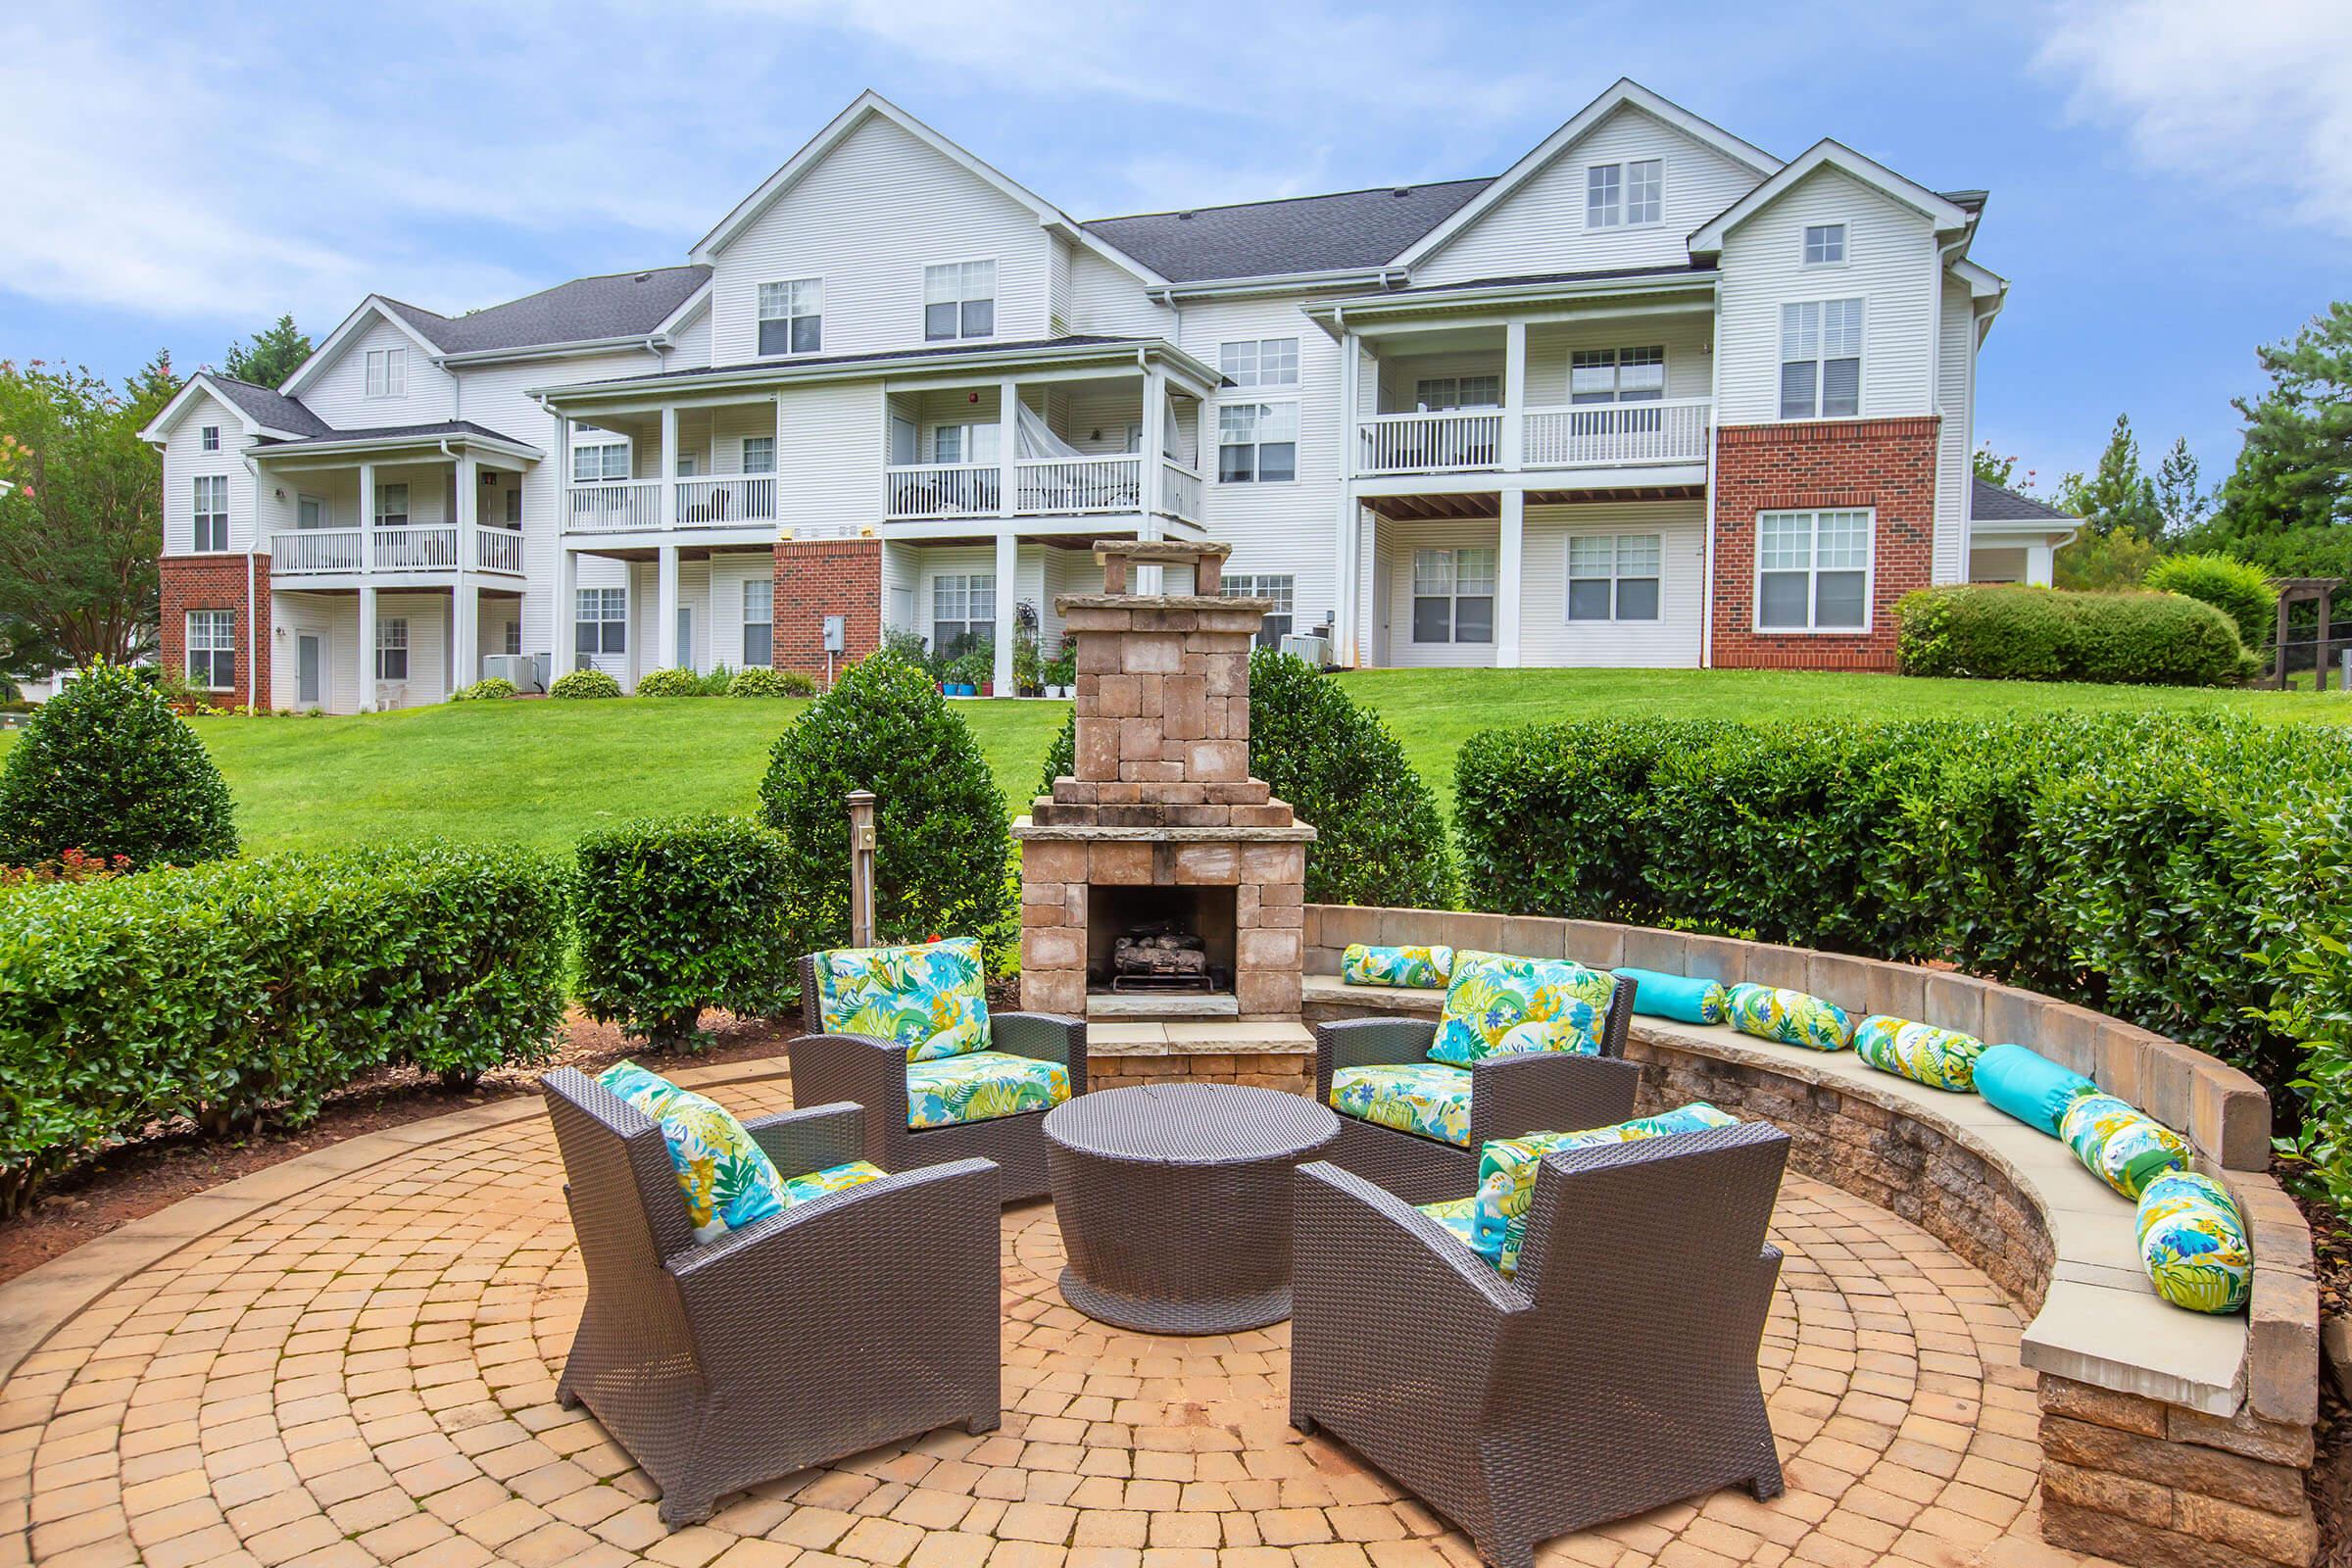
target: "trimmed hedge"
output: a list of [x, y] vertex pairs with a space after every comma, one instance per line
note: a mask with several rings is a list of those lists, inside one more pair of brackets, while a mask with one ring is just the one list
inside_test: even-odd
[[734, 698], [806, 697], [815, 695], [815, 681], [807, 673], [795, 670], [778, 670], [764, 666], [748, 666], [732, 675], [725, 694]]
[[706, 695], [702, 677], [694, 670], [682, 667], [653, 669], [639, 678], [634, 694], [641, 697], [697, 697]]
[[2143, 583], [2150, 589], [2180, 594], [2213, 606], [2230, 617], [2245, 648], [2259, 652], [2274, 634], [2278, 595], [2264, 569], [2222, 553], [2188, 553], [2160, 559], [2149, 571]]
[[623, 694], [616, 679], [608, 673], [591, 668], [572, 670], [562, 675], [550, 684], [549, 696], [556, 699], [582, 700], [617, 699]]
[[717, 1006], [744, 1016], [781, 1013], [797, 995], [787, 856], [783, 838], [749, 818], [711, 816], [633, 823], [591, 835], [578, 843], [574, 901], [580, 939], [579, 1001], [590, 1015], [657, 1048], [699, 1047], [709, 1039], [698, 1027], [701, 1010]]
[[2030, 587], [1976, 585], [1915, 590], [1897, 602], [1898, 660], [1905, 675], [2178, 685], [2219, 685], [2245, 679], [2259, 663], [2245, 649], [2230, 616], [2208, 605], [2171, 592], [2082, 593]]
[[2325, 1178], [2352, 1196], [2352, 854], [2341, 835], [2352, 808], [2352, 748], [2332, 726], [2261, 726], [2232, 716], [2065, 714], [2003, 721], [1823, 722], [1788, 730], [1672, 720], [1564, 724], [1481, 733], [1464, 746], [1456, 769], [1464, 878], [1482, 909], [1752, 931], [1758, 940], [1953, 964], [2121, 1016], [2244, 1066], [2272, 1091], [2282, 1127], [2300, 1131]]
[[230, 797], [219, 770], [190, 725], [173, 713], [165, 695], [137, 672], [122, 666], [100, 663], [80, 672], [35, 711], [0, 771], [0, 861], [17, 866], [49, 861], [74, 849], [105, 860], [125, 856], [133, 868], [195, 863], [235, 855], [238, 846]]
[[563, 1021], [568, 923], [564, 874], [551, 862], [513, 851], [432, 846], [328, 855], [302, 854], [81, 883], [22, 886], [0, 896], [0, 1214], [14, 1212], [43, 1177], [153, 1125], [184, 1119], [218, 1135], [272, 1115], [293, 1124], [313, 1118], [326, 1094], [376, 1066], [404, 1063], [461, 1085], [497, 1064], [544, 1059]]
[[450, 701], [457, 702], [501, 700], [517, 696], [517, 690], [513, 681], [504, 677], [486, 677], [452, 694]]

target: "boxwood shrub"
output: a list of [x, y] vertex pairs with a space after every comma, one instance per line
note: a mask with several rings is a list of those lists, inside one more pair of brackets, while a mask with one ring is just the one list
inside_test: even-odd
[[149, 1126], [184, 1121], [220, 1135], [271, 1116], [296, 1125], [314, 1116], [326, 1094], [371, 1068], [402, 1063], [464, 1084], [496, 1064], [543, 1059], [562, 1022], [568, 927], [564, 874], [548, 860], [511, 851], [427, 845], [397, 850], [293, 855], [87, 882], [24, 885], [0, 893], [0, 1207], [11, 1213], [43, 1177]]
[[580, 942], [578, 997], [589, 1014], [658, 1048], [700, 1045], [709, 1038], [697, 1028], [702, 1008], [718, 1007], [743, 1015], [769, 1015], [783, 1010], [795, 994], [789, 866], [783, 837], [750, 818], [713, 816], [632, 823], [591, 835], [577, 844], [575, 904]]
[[552, 698], [574, 700], [615, 699], [622, 695], [619, 684], [614, 677], [603, 671], [591, 668], [573, 670], [561, 675], [550, 684], [549, 694]]
[[2180, 685], [2227, 685], [2254, 673], [2258, 661], [2241, 645], [2234, 622], [2218, 609], [2179, 594], [2139, 592], [2073, 592], [2015, 586], [1970, 585], [1916, 590], [1897, 602], [1898, 657], [1902, 672], [1908, 675]]
[[19, 866], [53, 860], [71, 849], [104, 859], [125, 856], [134, 868], [165, 864], [188, 865], [237, 853], [229, 792], [201, 741], [153, 684], [123, 666], [101, 664], [81, 671], [36, 710], [0, 771], [0, 861]]

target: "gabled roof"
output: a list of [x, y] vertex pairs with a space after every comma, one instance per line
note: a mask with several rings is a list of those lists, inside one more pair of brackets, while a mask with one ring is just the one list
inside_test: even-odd
[[1939, 233], [1964, 231], [1974, 219], [1970, 208], [1919, 184], [1833, 139], [1824, 139], [1749, 191], [1690, 235], [1689, 247], [1693, 256], [1718, 254], [1727, 235], [1824, 167], [1835, 169], [1923, 215]]
[[280, 390], [297, 397], [337, 361], [348, 342], [377, 319], [391, 323], [428, 357], [438, 358], [442, 351], [405, 313], [412, 312], [425, 320], [438, 320], [443, 318], [371, 293], [315, 348], [312, 354], [287, 377]]
[[2018, 522], [2040, 522], [2073, 525], [2082, 520], [2038, 500], [1988, 482], [1980, 477], [1972, 477], [1970, 516], [1976, 521]]
[[1467, 203], [1395, 258], [1397, 266], [1417, 265], [1481, 219], [1571, 146], [1622, 107], [1635, 107], [1766, 177], [1778, 172], [1783, 165], [1769, 154], [1630, 79], [1621, 77]]
[[1350, 192], [1088, 220], [1083, 228], [1137, 259], [1173, 283], [1286, 275], [1382, 267], [1492, 183], [1487, 177], [1408, 187], [1384, 187]]
[[332, 428], [306, 407], [277, 391], [210, 370], [201, 370], [191, 377], [140, 433], [141, 439], [151, 442], [161, 441], [196, 396], [209, 393], [236, 413], [246, 435], [301, 438], [327, 433]]
[[383, 303], [447, 355], [466, 355], [642, 336], [658, 330], [704, 287], [710, 276], [710, 268], [691, 265], [578, 278], [530, 295], [451, 318], [400, 301], [386, 299]]

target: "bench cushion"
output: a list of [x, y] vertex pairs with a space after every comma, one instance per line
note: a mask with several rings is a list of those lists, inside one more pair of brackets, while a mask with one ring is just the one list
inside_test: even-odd
[[1415, 1205], [1418, 1211], [1435, 1219], [1475, 1250], [1477, 1247], [1474, 1234], [1476, 1198], [1473, 1196]]
[[781, 1177], [746, 1128], [733, 1115], [708, 1098], [680, 1088], [625, 1059], [605, 1070], [597, 1080], [602, 1086], [659, 1122], [697, 1241], [706, 1243], [781, 1210], [787, 1204]]
[[977, 938], [953, 938], [921, 946], [832, 951], [815, 955], [820, 1020], [826, 1032], [876, 1037], [907, 1047], [909, 1060], [922, 1061], [987, 1050], [989, 1033], [981, 950]]
[[2149, 1179], [2138, 1202], [2134, 1226], [2143, 1265], [2159, 1294], [2178, 1306], [2204, 1313], [2232, 1313], [2247, 1305], [2253, 1270], [2247, 1230], [2235, 1200], [2218, 1181], [2194, 1172], [2168, 1172]]
[[1834, 1004], [1798, 991], [1742, 983], [1732, 987], [1727, 1001], [1728, 1020], [1736, 1031], [1756, 1037], [1819, 1051], [1843, 1050], [1853, 1039], [1853, 1025], [1844, 1010]]
[[1384, 947], [1359, 944], [1349, 944], [1343, 954], [1341, 973], [1344, 983], [1350, 985], [1435, 989], [1448, 984], [1454, 957], [1453, 949], [1444, 946]]
[[1975, 1063], [1985, 1048], [1982, 1039], [1956, 1031], [1885, 1015], [1867, 1016], [1854, 1033], [1853, 1049], [1868, 1066], [1931, 1087], [1951, 1092], [1968, 1092], [1973, 1090]]
[[1353, 1118], [1464, 1148], [1468, 1146], [1471, 1122], [1472, 1074], [1465, 1068], [1428, 1062], [1345, 1067], [1335, 1071], [1329, 1098], [1332, 1109]]
[[[1598, 1018], [1607, 1006], [1615, 985], [1611, 976], [1569, 959], [1539, 959], [1473, 951], [1456, 951], [1445, 1005], [1434, 1041], [1427, 1054], [1432, 1061], [1464, 1067], [1487, 1055], [1538, 1049], [1572, 1049], [1592, 1054], [1598, 1052]], [[1572, 1026], [1589, 1044], [1564, 1029], [1522, 1036], [1506, 1050], [1503, 1038], [1523, 1023], [1556, 1021]]]
[[908, 1127], [916, 1129], [994, 1119], [1027, 1112], [1047, 1110], [1070, 1098], [1070, 1084], [1066, 1068], [1061, 1063], [989, 1051], [981, 1051], [907, 1062]]

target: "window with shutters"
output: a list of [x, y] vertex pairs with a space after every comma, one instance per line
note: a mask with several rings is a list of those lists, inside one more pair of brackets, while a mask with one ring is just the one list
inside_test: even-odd
[[1785, 419], [1856, 416], [1859, 413], [1864, 325], [1864, 301], [1857, 298], [1784, 304], [1782, 308], [1780, 416]]

